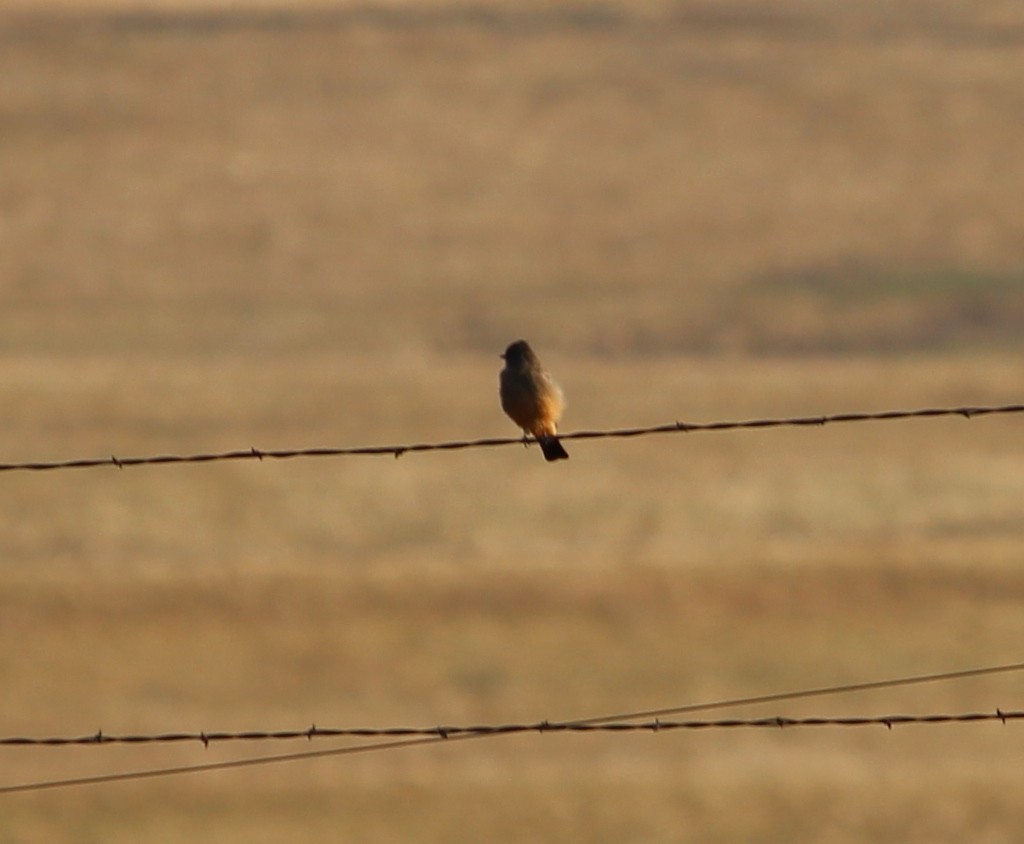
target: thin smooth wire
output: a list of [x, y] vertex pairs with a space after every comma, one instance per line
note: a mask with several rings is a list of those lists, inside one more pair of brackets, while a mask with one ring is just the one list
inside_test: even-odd
[[[122, 468], [143, 465], [158, 465], [228, 461], [364, 455], [400, 457], [409, 452], [447, 451], [515, 445], [532, 442], [534, 438], [502, 437], [427, 443], [350, 447], [327, 447], [263, 450], [254, 447], [240, 450], [182, 455], [170, 454], [150, 456], [89, 458], [47, 462], [0, 463], [0, 471], [40, 471], [107, 466]], [[827, 424], [957, 416], [969, 419], [977, 416], [1024, 413], [1024, 404], [1008, 404], [999, 406], [968, 406], [839, 414], [699, 423], [675, 422], [655, 426], [569, 432], [559, 435], [562, 440], [624, 438], [661, 434], [787, 427], [819, 427]]]
[[[0, 795], [23, 792], [36, 791], [80, 785], [91, 785], [185, 774], [246, 767], [328, 756], [336, 756], [398, 748], [446, 740], [433, 735], [428, 737], [302, 752], [183, 766], [123, 772], [108, 774], [20, 784], [0, 787]], [[451, 737], [451, 741], [479, 737], [469, 733]]]
[[1024, 671], [1024, 662], [1016, 663], [891, 679], [817, 688], [795, 692], [786, 692], [741, 698], [724, 699], [716, 702], [680, 706], [582, 719], [571, 723], [595, 724], [607, 721], [629, 720], [680, 714], [817, 697], [953, 680], [1004, 673]]
[[[34, 791], [79, 785], [97, 784], [243, 767], [401, 748], [441, 742], [510, 735], [518, 731], [494, 729], [471, 732], [450, 732], [443, 728], [434, 728], [428, 736], [344, 747], [194, 765], [114, 773], [101, 775], [0, 786], [0, 794]], [[786, 692], [673, 707], [567, 721], [545, 722], [531, 726], [530, 731], [545, 732], [562, 730], [569, 731], [613, 721], [625, 721], [673, 713], [696, 712], [870, 690], [1014, 672], [1024, 670], [1024, 662], [1003, 665]], [[942, 722], [1017, 719], [1024, 716], [1020, 713], [998, 710], [994, 713], [969, 713], [961, 715], [887, 716], [864, 722], [883, 724], [889, 727], [898, 723]], [[758, 726], [780, 726], [795, 725], [797, 719], [757, 719]], [[720, 722], [734, 726], [754, 726], [755, 721]], [[839, 719], [804, 719], [822, 724]], [[661, 729], [662, 725], [657, 721], [648, 728], [654, 730]], [[640, 729], [644, 726], [632, 725], [621, 729]]]

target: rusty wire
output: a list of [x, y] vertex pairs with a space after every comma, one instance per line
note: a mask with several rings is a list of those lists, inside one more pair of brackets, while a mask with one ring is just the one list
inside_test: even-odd
[[[58, 461], [36, 461], [16, 463], [0, 463], [0, 471], [39, 471], [107, 466], [122, 468], [143, 465], [158, 465], [228, 461], [367, 455], [400, 457], [407, 453], [433, 451], [448, 451], [514, 445], [532, 442], [532, 438], [501, 437], [426, 443], [346, 447], [323, 447], [266, 450], [253, 447], [239, 450], [181, 455], [169, 454], [148, 456], [87, 458]], [[558, 436], [564, 440], [627, 438], [661, 434], [789, 427], [819, 427], [827, 424], [872, 421], [885, 421], [953, 416], [969, 419], [986, 415], [1024, 413], [1024, 403], [996, 406], [969, 406], [845, 413], [821, 415], [696, 423], [678, 421], [654, 426], [568, 432]]]

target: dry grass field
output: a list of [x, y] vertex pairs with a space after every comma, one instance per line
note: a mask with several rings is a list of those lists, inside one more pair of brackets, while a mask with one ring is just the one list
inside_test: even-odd
[[[747, 2], [296, 5], [16, 1], [0, 13], [0, 460], [8, 462], [236, 449], [399, 443], [515, 434], [496, 404], [498, 352], [519, 335], [532, 340], [569, 393], [565, 430], [932, 405], [995, 404], [1024, 401], [1024, 17], [1015, 4]], [[0, 736], [517, 722], [568, 719], [1009, 662], [1024, 658], [1024, 444], [1020, 418], [1007, 415], [570, 442], [571, 461], [556, 466], [519, 447], [445, 453], [0, 474], [0, 673], [5, 693]], [[1013, 842], [1024, 825], [1021, 725], [992, 724], [503, 737], [114, 784], [0, 795], [0, 844], [164, 841]], [[0, 786], [342, 746], [323, 742], [0, 749]], [[1024, 708], [1024, 676], [1004, 676], [711, 713], [738, 716], [922, 713]]]

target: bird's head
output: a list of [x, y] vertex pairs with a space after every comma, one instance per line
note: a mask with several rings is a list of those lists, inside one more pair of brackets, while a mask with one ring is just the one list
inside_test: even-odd
[[529, 344], [524, 340], [517, 340], [508, 346], [505, 351], [501, 356], [510, 367], [518, 367], [528, 363], [534, 362], [536, 358]]

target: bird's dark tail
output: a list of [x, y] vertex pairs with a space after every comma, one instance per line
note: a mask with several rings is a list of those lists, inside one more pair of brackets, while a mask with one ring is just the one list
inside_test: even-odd
[[545, 437], [537, 439], [546, 460], [550, 462], [562, 459], [569, 459], [568, 454], [557, 437]]

